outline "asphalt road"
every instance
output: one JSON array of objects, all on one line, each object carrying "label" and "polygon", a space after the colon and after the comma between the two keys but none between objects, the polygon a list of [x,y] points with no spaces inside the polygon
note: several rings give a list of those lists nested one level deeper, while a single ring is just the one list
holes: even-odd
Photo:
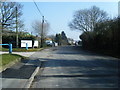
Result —
[{"label": "asphalt road", "polygon": [[119,84],[118,69],[118,59],[112,57],[100,55],[90,52],[83,50],[80,47],[76,46],[64,46],[62,47],[57,47],[49,49],[46,49],[40,52],[38,52],[32,55],[31,58],[40,58],[38,59],[42,62],[42,66],[35,78],[31,86],[31,88],[118,88]]}]

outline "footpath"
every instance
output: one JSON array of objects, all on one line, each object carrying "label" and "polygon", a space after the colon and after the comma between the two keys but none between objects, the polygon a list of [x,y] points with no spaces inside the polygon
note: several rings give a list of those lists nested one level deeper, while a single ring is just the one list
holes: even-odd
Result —
[{"label": "footpath", "polygon": [[[18,54],[22,56],[28,57],[34,54],[36,52],[12,52],[12,54]],[[5,54],[10,52],[6,52],[0,51],[0,54]]]},{"label": "footpath", "polygon": [[[8,68],[0,73],[0,90],[3,88],[3,89],[6,88],[29,88],[34,78],[34,77],[37,73],[41,65],[41,63],[39,59],[34,58],[30,58],[31,57],[30,56],[35,54],[35,52],[13,52],[13,54],[18,54],[24,56],[29,57],[29,59],[23,60],[22,60],[19,62],[18,62],[12,66],[13,67]],[[2,54],[4,53],[8,53],[6,52],[2,52]]]}]

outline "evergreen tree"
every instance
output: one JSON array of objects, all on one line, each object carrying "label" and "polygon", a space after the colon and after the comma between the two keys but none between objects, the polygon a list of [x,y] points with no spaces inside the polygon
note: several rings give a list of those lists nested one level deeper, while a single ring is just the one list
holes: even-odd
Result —
[{"label": "evergreen tree", "polygon": [[61,34],[56,34],[55,38],[55,42],[59,43],[57,44],[60,45],[61,45],[61,39],[62,41]]},{"label": "evergreen tree", "polygon": [[66,35],[64,31],[61,32],[62,41],[62,45],[67,45],[68,44],[68,40]]}]

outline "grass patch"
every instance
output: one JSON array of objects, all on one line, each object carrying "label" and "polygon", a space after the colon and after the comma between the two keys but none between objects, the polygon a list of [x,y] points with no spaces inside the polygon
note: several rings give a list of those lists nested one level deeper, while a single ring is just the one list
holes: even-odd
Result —
[{"label": "grass patch", "polygon": [[[24,48],[13,48],[12,51],[15,52],[30,52],[39,51],[43,49],[44,48],[31,48],[27,50]],[[2,48],[2,51],[9,51],[9,49],[7,48]]]},{"label": "grass patch", "polygon": [[20,58],[27,58],[16,54],[3,54],[1,55],[0,56],[1,58],[2,56],[2,61],[0,61],[0,65],[4,66],[10,63],[11,62],[16,60]]}]

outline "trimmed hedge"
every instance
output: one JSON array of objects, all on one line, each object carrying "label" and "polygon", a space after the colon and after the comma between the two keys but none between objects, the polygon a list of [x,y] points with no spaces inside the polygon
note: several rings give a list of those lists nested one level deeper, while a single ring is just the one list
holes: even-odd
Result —
[{"label": "trimmed hedge", "polygon": [[[10,42],[13,46],[14,49],[16,46],[16,35],[6,35],[8,34],[2,36],[2,43],[5,44],[10,44]],[[31,35],[18,35],[19,39],[18,37],[19,43],[19,48],[21,45],[21,40],[32,40],[34,43],[34,40],[37,38],[35,36]],[[2,47],[8,48],[8,46],[4,46]]]}]

